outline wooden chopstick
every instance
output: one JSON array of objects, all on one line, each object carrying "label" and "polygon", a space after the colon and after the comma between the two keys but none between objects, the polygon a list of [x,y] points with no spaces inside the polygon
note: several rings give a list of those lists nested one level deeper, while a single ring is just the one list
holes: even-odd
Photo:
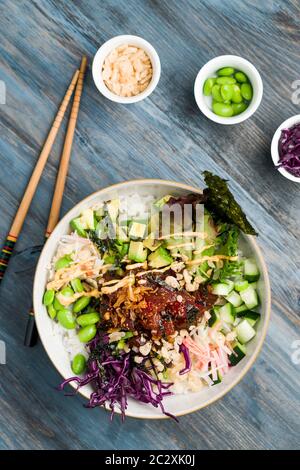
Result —
[{"label": "wooden chopstick", "polygon": [[38,185],[41,176],[55,140],[66,110],[69,103],[79,77],[79,72],[77,69],[74,75],[61,104],[52,125],[37,162],[28,184],[8,235],[6,241],[0,254],[0,284],[3,278],[17,239],[20,233],[32,200]]},{"label": "wooden chopstick", "polygon": [[60,212],[63,194],[67,175],[73,140],[79,110],[81,95],[82,93],[84,76],[87,64],[87,58],[83,56],[81,63],[78,81],[76,87],[75,93],[65,140],[55,187],[48,223],[46,231],[46,237],[49,237],[56,225],[59,219]]},{"label": "wooden chopstick", "polygon": [[[45,234],[46,239],[50,236],[57,223],[59,218],[62,200],[68,169],[74,135],[75,131],[83,85],[84,76],[87,64],[87,58],[83,56],[81,63],[78,80],[76,87],[73,103],[62,153],[60,163],[49,216],[47,227]],[[31,347],[34,345],[38,336],[35,324],[33,307],[29,312],[28,317],[24,341],[24,345]]]}]

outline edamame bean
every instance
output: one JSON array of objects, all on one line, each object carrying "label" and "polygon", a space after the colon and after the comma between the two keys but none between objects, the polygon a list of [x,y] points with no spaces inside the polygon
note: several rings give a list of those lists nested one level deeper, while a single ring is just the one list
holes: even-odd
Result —
[{"label": "edamame bean", "polygon": [[223,100],[223,99],[220,93],[220,85],[214,85],[212,88],[212,94],[213,100],[217,101],[218,102],[222,102]]},{"label": "edamame bean", "polygon": [[220,76],[229,76],[233,74],[234,74],[234,68],[230,67],[226,67],[222,68],[217,71],[217,75]]},{"label": "edamame bean", "polygon": [[97,323],[100,319],[100,317],[98,313],[96,312],[93,312],[89,313],[83,314],[77,317],[77,323],[81,326],[83,327],[89,325]]},{"label": "edamame bean", "polygon": [[77,313],[84,309],[90,302],[92,297],[84,296],[80,298],[74,303],[73,310],[74,313]]},{"label": "edamame bean", "polygon": [[222,76],[224,77],[219,77],[216,79],[216,83],[220,85],[231,84],[237,83],[236,82],[236,80],[232,77]]},{"label": "edamame bean", "polygon": [[94,325],[89,325],[84,327],[80,329],[78,333],[78,337],[81,342],[86,343],[93,339],[96,334],[97,330],[96,326],[93,324]]},{"label": "edamame bean", "polygon": [[54,319],[56,317],[57,313],[57,312],[54,307],[53,304],[50,304],[47,308],[48,313],[51,319]]},{"label": "edamame bean", "polygon": [[218,115],[224,117],[231,117],[233,114],[233,110],[231,105],[229,104],[221,103],[214,101],[213,100],[212,108],[213,112]]},{"label": "edamame bean", "polygon": [[53,306],[57,311],[65,309],[64,308],[64,307],[59,301],[57,297],[57,294],[56,294],[53,302]]},{"label": "edamame bean", "polygon": [[233,85],[227,84],[221,86],[220,93],[224,101],[230,101],[232,97],[233,93]]},{"label": "edamame bean", "polygon": [[207,96],[211,95],[212,88],[215,83],[216,79],[212,77],[213,78],[209,78],[204,82],[203,91],[204,95]]},{"label": "edamame bean", "polygon": [[67,286],[68,287],[63,288],[60,292],[61,295],[65,297],[72,297],[74,294],[74,292],[72,288]]},{"label": "edamame bean", "polygon": [[233,91],[231,100],[232,100],[233,103],[241,103],[242,101],[242,97],[240,87],[238,85],[234,84],[233,86],[232,84],[232,91]]},{"label": "edamame bean", "polygon": [[78,292],[82,292],[84,290],[81,280],[78,278],[71,280],[71,282],[70,282],[72,287],[74,291],[78,293]]},{"label": "edamame bean", "polygon": [[237,81],[237,82],[242,83],[244,83],[248,81],[248,79],[246,75],[242,72],[236,72],[234,76]]},{"label": "edamame bean", "polygon": [[57,318],[59,322],[64,328],[69,329],[73,329],[76,327],[76,323],[75,318],[70,310],[66,309],[62,309],[64,310],[59,310],[57,314]]},{"label": "edamame bean", "polygon": [[55,265],[55,269],[56,271],[69,266],[72,260],[73,259],[69,256],[71,255],[64,255],[66,256],[62,257],[56,261]]},{"label": "edamame bean", "polygon": [[241,93],[243,98],[249,101],[251,100],[253,95],[252,86],[248,83],[243,83],[241,86]]},{"label": "edamame bean", "polygon": [[48,306],[52,304],[54,299],[55,293],[55,291],[51,289],[45,292],[43,298],[43,304],[46,306]]},{"label": "edamame bean", "polygon": [[78,355],[75,355],[72,361],[71,367],[74,374],[79,375],[83,373],[86,368],[86,361],[85,357],[81,354],[76,354]]},{"label": "edamame bean", "polygon": [[244,102],[240,102],[242,103],[233,103],[232,106],[233,111],[233,115],[237,115],[241,113],[248,107],[246,103]]}]

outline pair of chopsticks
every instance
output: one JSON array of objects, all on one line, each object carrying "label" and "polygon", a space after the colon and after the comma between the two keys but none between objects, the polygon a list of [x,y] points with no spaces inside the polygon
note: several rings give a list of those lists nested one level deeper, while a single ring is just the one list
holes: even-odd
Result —
[{"label": "pair of chopsticks", "polygon": [[[46,239],[51,234],[59,219],[61,204],[67,175],[73,140],[79,109],[83,85],[84,76],[87,64],[87,60],[84,56],[81,62],[80,69],[76,71],[67,90],[43,147],[36,165],[26,189],[3,248],[0,254],[0,284],[3,278],[14,248],[39,182],[65,113],[74,91],[75,93],[69,120],[57,177],[47,226],[45,234]],[[30,346],[37,335],[36,332],[33,311],[29,314],[24,343],[25,345]]]}]

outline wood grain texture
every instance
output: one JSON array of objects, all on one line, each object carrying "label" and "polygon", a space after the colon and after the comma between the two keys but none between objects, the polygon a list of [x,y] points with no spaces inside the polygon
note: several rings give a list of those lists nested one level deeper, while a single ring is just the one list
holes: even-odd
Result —
[{"label": "wood grain texture", "polygon": [[[54,147],[1,288],[1,340],[7,344],[7,365],[0,365],[0,447],[4,449],[154,449],[188,449],[299,448],[300,424],[300,365],[293,364],[291,357],[293,340],[300,339],[299,239],[300,231],[300,186],[285,179],[274,170],[270,155],[270,141],[277,126],[288,117],[299,113],[299,106],[291,102],[291,83],[300,77],[300,7],[298,1],[184,0],[56,1],[52,0],[18,1],[3,0],[1,4],[0,78],[7,84],[7,104],[0,107],[1,210],[0,231],[3,242],[69,79],[84,53],[90,62],[98,47],[113,35],[130,33],[140,35],[151,42],[159,53],[162,65],[162,76],[157,88],[150,98],[136,105],[122,106],[103,98],[96,90],[89,69],[86,79],[62,209],[63,214],[84,197],[96,190],[122,180],[144,177],[160,177],[202,186],[201,173],[205,168],[229,179],[231,187],[260,234],[259,241],[270,270],[273,299],[272,319],[264,347],[256,363],[241,383],[219,402],[197,413],[181,418],[178,425],[171,421],[140,421],[130,418],[121,426],[118,418],[111,424],[104,410],[85,410],[81,397],[65,398],[54,389],[60,380],[40,344],[32,349],[25,349],[22,344],[31,297],[34,269],[43,239],[63,138],[63,132]],[[249,59],[258,67],[264,82],[264,96],[260,108],[250,120],[235,126],[221,126],[208,121],[197,109],[193,95],[193,83],[198,70],[208,60],[222,53],[237,54]]]}]

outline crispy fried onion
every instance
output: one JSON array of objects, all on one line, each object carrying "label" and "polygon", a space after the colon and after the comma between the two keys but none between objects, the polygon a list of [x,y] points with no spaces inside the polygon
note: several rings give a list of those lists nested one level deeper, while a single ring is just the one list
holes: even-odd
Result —
[{"label": "crispy fried onion", "polygon": [[74,264],[69,267],[60,269],[55,273],[54,280],[49,282],[47,285],[47,290],[51,289],[58,290],[73,279],[78,278],[82,279],[82,280],[95,277],[99,275],[100,271],[104,271],[113,265],[101,265],[95,266],[95,260],[90,261],[76,264]]}]

